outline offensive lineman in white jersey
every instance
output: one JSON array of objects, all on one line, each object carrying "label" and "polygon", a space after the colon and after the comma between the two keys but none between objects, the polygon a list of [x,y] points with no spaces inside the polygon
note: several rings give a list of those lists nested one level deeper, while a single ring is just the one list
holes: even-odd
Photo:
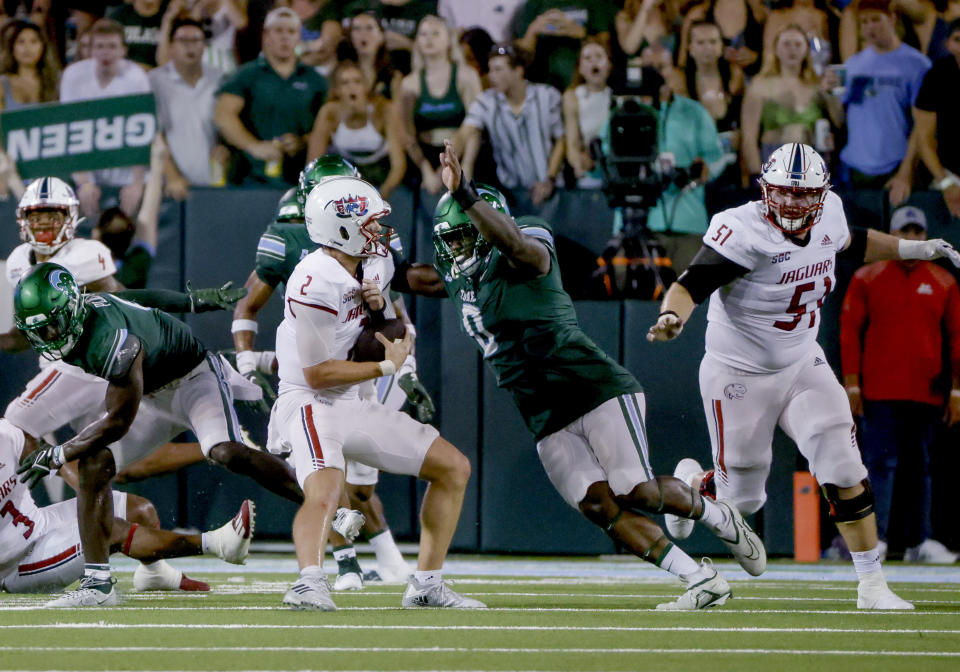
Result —
[{"label": "offensive lineman in white jersey", "polygon": [[[650,342],[676,339],[698,303],[710,297],[705,355],[700,366],[700,387],[712,445],[716,497],[733,500],[744,515],[758,511],[766,501],[765,482],[771,466],[773,431],[778,424],[798,445],[829,504],[830,515],[850,548],[859,580],[858,609],[914,609],[887,587],[881,568],[873,496],[856,441],[854,425],[846,395],[816,341],[823,301],[835,286],[836,254],[842,252],[859,261],[947,258],[960,267],[960,255],[944,240],[908,241],[874,230],[848,229],[840,198],[830,190],[829,174],[823,159],[809,146],[791,142],[778,148],[763,166],[760,181],[764,199],[716,214],[704,236],[704,245],[691,265],[665,295],[658,321],[648,332]],[[679,463],[675,475],[694,487],[708,489],[711,476],[690,458]],[[673,536],[684,539],[692,530],[692,523],[668,516],[667,527]]]},{"label": "offensive lineman in white jersey", "polygon": [[393,261],[381,239],[389,231],[378,222],[391,211],[374,186],[354,177],[335,177],[315,186],[308,196],[304,213],[308,235],[322,246],[301,260],[286,283],[284,318],[277,330],[276,346],[280,383],[272,427],[290,447],[305,501],[292,522],[300,576],[282,600],[294,609],[336,610],[319,563],[343,485],[345,457],[388,472],[417,476],[429,482],[421,507],[422,528],[417,572],[410,578],[402,600],[403,607],[483,608],[484,604],[456,593],[442,581],[442,567],[459,518],[470,469],[469,460],[434,429],[361,394],[361,383],[392,374],[403,364],[412,346],[411,333],[394,343],[377,334],[386,351],[382,362],[359,362],[347,360],[367,320],[391,315],[392,307],[384,298],[394,273]]}]

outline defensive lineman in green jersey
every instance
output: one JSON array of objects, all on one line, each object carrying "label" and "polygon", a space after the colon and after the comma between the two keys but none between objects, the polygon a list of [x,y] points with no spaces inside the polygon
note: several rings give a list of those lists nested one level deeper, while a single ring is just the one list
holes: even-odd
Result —
[{"label": "defensive lineman in green jersey", "polygon": [[706,560],[700,565],[668,540],[659,526],[642,512],[665,513],[699,519],[723,540],[743,567],[755,575],[766,565],[763,544],[733,507],[706,499],[672,476],[655,476],[650,468],[644,423],[645,399],[640,386],[629,373],[601,352],[580,330],[570,298],[563,290],[550,228],[540,219],[523,218],[518,223],[510,216],[503,196],[493,188],[476,186],[463,178],[460,164],[449,141],[441,157],[443,183],[450,192],[438,203],[434,219],[434,243],[437,254],[437,268],[451,297],[461,310],[461,326],[473,337],[496,373],[499,386],[511,391],[527,425],[537,439],[538,455],[549,478],[564,500],[632,553],[678,576],[688,589],[676,601],[659,604],[658,609],[689,610],[721,605],[732,595],[729,586]]},{"label": "defensive lineman in green jersey", "polygon": [[253,450],[241,442],[238,423],[232,405],[234,388],[251,387],[220,358],[209,353],[182,322],[162,312],[107,294],[83,295],[72,275],[63,267],[47,261],[32,268],[21,278],[14,295],[16,325],[34,349],[49,360],[63,359],[98,378],[88,386],[91,399],[102,398],[101,406],[92,412],[85,427],[71,439],[57,446],[43,445],[24,459],[24,479],[41,476],[77,458],[79,465],[78,517],[86,564],[80,588],[47,605],[58,607],[107,606],[117,603],[109,566],[109,544],[112,515],[111,481],[120,468],[146,456],[184,430],[196,433],[203,455],[233,471],[249,476],[265,487],[294,501],[302,501],[302,493],[289,466],[277,457]]},{"label": "defensive lineman in green jersey", "polygon": [[[498,248],[491,249],[482,274],[463,275],[442,270],[447,292],[458,308],[464,329],[475,339],[496,375],[499,386],[510,391],[527,426],[538,440],[561,429],[609,399],[642,392],[642,387],[629,372],[609,357],[584,334],[580,327],[572,301],[562,287],[550,225],[540,218],[525,216],[515,220],[519,231],[541,242],[549,251],[551,262],[546,276],[533,278],[525,277]],[[444,221],[457,205],[448,195],[438,206],[437,220]]]}]

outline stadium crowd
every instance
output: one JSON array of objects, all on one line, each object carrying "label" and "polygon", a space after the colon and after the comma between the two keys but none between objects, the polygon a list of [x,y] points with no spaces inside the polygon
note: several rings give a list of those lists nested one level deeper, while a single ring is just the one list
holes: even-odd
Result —
[{"label": "stadium crowd", "polygon": [[[306,163],[329,153],[349,159],[386,199],[399,187],[436,199],[443,190],[440,155],[450,139],[467,177],[500,188],[517,214],[554,213],[562,191],[603,189],[605,156],[611,151],[611,113],[628,95],[656,109],[657,164],[664,170],[689,172],[689,183],[670,184],[646,215],[646,227],[679,274],[696,254],[713,213],[758,196],[757,177],[767,156],[784,142],[812,145],[827,161],[837,189],[886,191],[894,215],[889,223],[878,217],[868,224],[906,238],[926,238],[927,215],[915,207],[903,207],[913,191],[938,191],[950,216],[960,217],[960,138],[949,120],[960,72],[960,0],[398,0],[12,0],[0,4],[0,110],[152,92],[166,151],[156,151],[149,166],[120,167],[72,174],[81,213],[95,222],[101,239],[124,238],[113,255],[123,257],[136,223],[156,219],[156,204],[146,193],[183,201],[194,187],[295,187]],[[882,517],[889,518],[894,474],[904,473],[923,492],[905,535],[908,560],[951,562],[957,557],[931,538],[929,453],[934,429],[944,412],[950,426],[960,421],[960,293],[953,277],[924,263],[890,262],[857,273],[844,306],[842,329],[843,376],[853,412],[864,417],[862,445]],[[937,303],[937,315],[909,316],[912,297],[902,287],[919,266]],[[20,197],[25,187],[13,161],[0,151],[0,191]],[[952,384],[939,385],[941,348],[953,364]],[[919,323],[930,337],[919,343],[902,325]],[[156,234],[138,237],[140,249],[155,254]],[[904,357],[902,371],[887,370],[892,352]],[[878,314],[892,307],[885,327]]]}]

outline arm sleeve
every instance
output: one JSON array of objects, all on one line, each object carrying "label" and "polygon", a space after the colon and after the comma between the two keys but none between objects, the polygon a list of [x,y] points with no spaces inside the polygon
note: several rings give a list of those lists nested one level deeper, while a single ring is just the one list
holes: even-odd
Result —
[{"label": "arm sleeve", "polygon": [[840,326],[841,371],[843,376],[852,375],[860,376],[862,348],[861,335],[867,318],[866,311],[866,285],[862,276],[859,272],[853,276],[844,299],[841,315]]},{"label": "arm sleeve", "polygon": [[868,229],[857,227],[850,228],[850,244],[845,248],[840,250],[839,256],[844,259],[847,259],[857,264],[861,264],[864,262],[868,237]]},{"label": "arm sleeve", "polygon": [[406,273],[411,266],[410,262],[403,256],[401,252],[391,247],[390,252],[393,258],[395,269],[393,277],[391,281],[390,287],[393,292],[399,292],[408,294],[412,292]]},{"label": "arm sleeve", "polygon": [[700,304],[717,289],[726,285],[749,272],[749,270],[725,257],[711,248],[704,246],[694,258],[691,264],[677,280],[688,292],[696,304]]},{"label": "arm sleeve", "polygon": [[334,347],[337,316],[327,310],[308,307],[298,311],[296,322],[296,341],[297,351],[301,364],[305,368],[330,360]]},{"label": "arm sleeve", "polygon": [[259,278],[272,287],[276,287],[285,280],[284,268],[286,253],[286,243],[284,237],[268,228],[261,237],[259,241],[255,261],[255,270]]},{"label": "arm sleeve", "polygon": [[171,313],[182,313],[191,312],[192,305],[188,294],[172,290],[156,289],[133,289],[113,292],[113,295],[126,300],[135,302],[145,307],[156,308]]}]

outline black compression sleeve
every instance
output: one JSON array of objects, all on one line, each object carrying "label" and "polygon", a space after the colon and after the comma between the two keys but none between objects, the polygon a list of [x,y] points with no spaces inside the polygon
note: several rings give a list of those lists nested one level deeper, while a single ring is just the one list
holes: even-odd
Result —
[{"label": "black compression sleeve", "polygon": [[391,281],[391,290],[408,294],[412,293],[407,276],[407,271],[411,266],[410,262],[398,252],[392,248],[389,249],[393,259],[395,268],[394,275]]},{"label": "black compression sleeve", "polygon": [[865,256],[868,238],[868,229],[859,227],[851,227],[851,241],[848,247],[839,254],[841,258],[848,259],[858,264],[863,263]]},{"label": "black compression sleeve", "polygon": [[739,265],[723,256],[711,248],[704,245],[694,258],[691,264],[677,280],[688,292],[695,303],[700,304],[717,289],[748,273],[749,269]]},{"label": "black compression sleeve", "polygon": [[117,297],[138,303],[144,306],[158,309],[172,313],[187,313],[192,311],[192,304],[188,294],[172,290],[156,289],[144,289],[140,290],[125,290],[112,293]]}]

